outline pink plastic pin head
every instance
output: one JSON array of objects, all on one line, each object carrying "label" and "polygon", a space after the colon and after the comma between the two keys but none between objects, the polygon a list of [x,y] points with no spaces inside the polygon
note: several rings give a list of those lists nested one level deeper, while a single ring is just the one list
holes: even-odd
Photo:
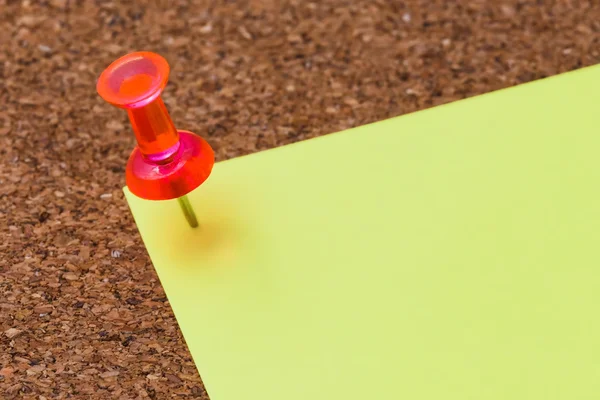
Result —
[{"label": "pink plastic pin head", "polygon": [[160,96],[168,81],[169,66],[166,60],[159,55],[151,52],[134,52],[126,55],[116,60],[103,71],[97,83],[97,91],[102,98],[111,104],[127,111],[138,145],[133,151],[128,161],[126,171],[126,183],[130,191],[138,197],[151,200],[164,200],[182,197],[202,184],[210,175],[214,162],[214,152],[207,142],[193,133],[176,129]]}]

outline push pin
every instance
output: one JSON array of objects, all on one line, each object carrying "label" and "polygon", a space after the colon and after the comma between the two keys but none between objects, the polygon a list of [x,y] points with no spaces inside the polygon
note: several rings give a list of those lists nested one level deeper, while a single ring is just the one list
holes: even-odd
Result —
[{"label": "push pin", "polygon": [[187,196],[208,178],[214,165],[214,152],[208,143],[200,137],[190,132],[176,129],[160,96],[168,81],[169,66],[166,60],[159,55],[151,52],[134,52],[117,59],[102,72],[97,83],[97,91],[104,100],[113,105],[127,111],[137,142],[137,146],[130,155],[126,169],[126,184],[131,192],[141,198],[151,200],[167,200],[176,198],[190,226],[198,227],[197,218]]}]

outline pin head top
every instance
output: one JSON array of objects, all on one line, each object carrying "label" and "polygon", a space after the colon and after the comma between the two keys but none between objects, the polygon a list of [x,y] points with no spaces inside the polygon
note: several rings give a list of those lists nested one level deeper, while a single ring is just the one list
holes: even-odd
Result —
[{"label": "pin head top", "polygon": [[100,76],[97,85],[97,91],[103,99],[113,105],[127,110],[137,142],[137,146],[130,156],[126,170],[126,182],[130,191],[139,197],[152,200],[163,200],[177,198],[185,195],[196,188],[208,178],[214,164],[214,152],[207,142],[191,132],[176,130],[165,106],[160,96],[168,81],[169,66],[166,60],[159,55],[151,52],[134,52],[121,57],[108,66]]},{"label": "pin head top", "polygon": [[97,83],[97,91],[104,100],[118,107],[125,108],[137,108],[150,102],[160,95],[167,83],[170,69],[166,60],[159,55],[151,52],[134,52],[121,57],[108,66],[102,73]]}]

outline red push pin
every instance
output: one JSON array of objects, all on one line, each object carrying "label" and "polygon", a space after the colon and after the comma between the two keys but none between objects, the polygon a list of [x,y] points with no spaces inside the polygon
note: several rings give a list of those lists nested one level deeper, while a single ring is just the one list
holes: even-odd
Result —
[{"label": "red push pin", "polygon": [[120,108],[126,109],[138,144],[128,160],[126,171],[126,183],[130,191],[136,196],[150,200],[165,200],[177,198],[187,220],[192,227],[197,227],[198,223],[187,194],[203,183],[210,175],[214,162],[214,152],[208,143],[200,137],[190,132],[176,129],[160,96],[168,81],[169,66],[166,60],[159,55],[151,52],[136,52],[123,56],[115,61],[100,75],[97,85],[97,91],[102,98],[109,103]]}]

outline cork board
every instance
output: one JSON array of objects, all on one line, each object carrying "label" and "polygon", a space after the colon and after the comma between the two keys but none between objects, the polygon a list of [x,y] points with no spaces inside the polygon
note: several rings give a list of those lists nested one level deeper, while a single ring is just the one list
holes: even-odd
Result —
[{"label": "cork board", "polygon": [[151,50],[163,54],[172,66],[172,77],[163,97],[178,128],[194,130],[208,139],[221,160],[310,138],[597,63],[600,59],[600,5],[593,1],[561,2],[543,6],[534,1],[477,2],[413,1],[340,1],[141,2],[129,3],[53,0],[41,2],[0,0],[0,151],[2,163],[0,177],[0,392],[5,398],[58,399],[65,398],[126,399],[208,398],[121,194],[125,161],[134,144],[125,115],[103,103],[93,90],[97,76],[110,61],[131,50]]}]

